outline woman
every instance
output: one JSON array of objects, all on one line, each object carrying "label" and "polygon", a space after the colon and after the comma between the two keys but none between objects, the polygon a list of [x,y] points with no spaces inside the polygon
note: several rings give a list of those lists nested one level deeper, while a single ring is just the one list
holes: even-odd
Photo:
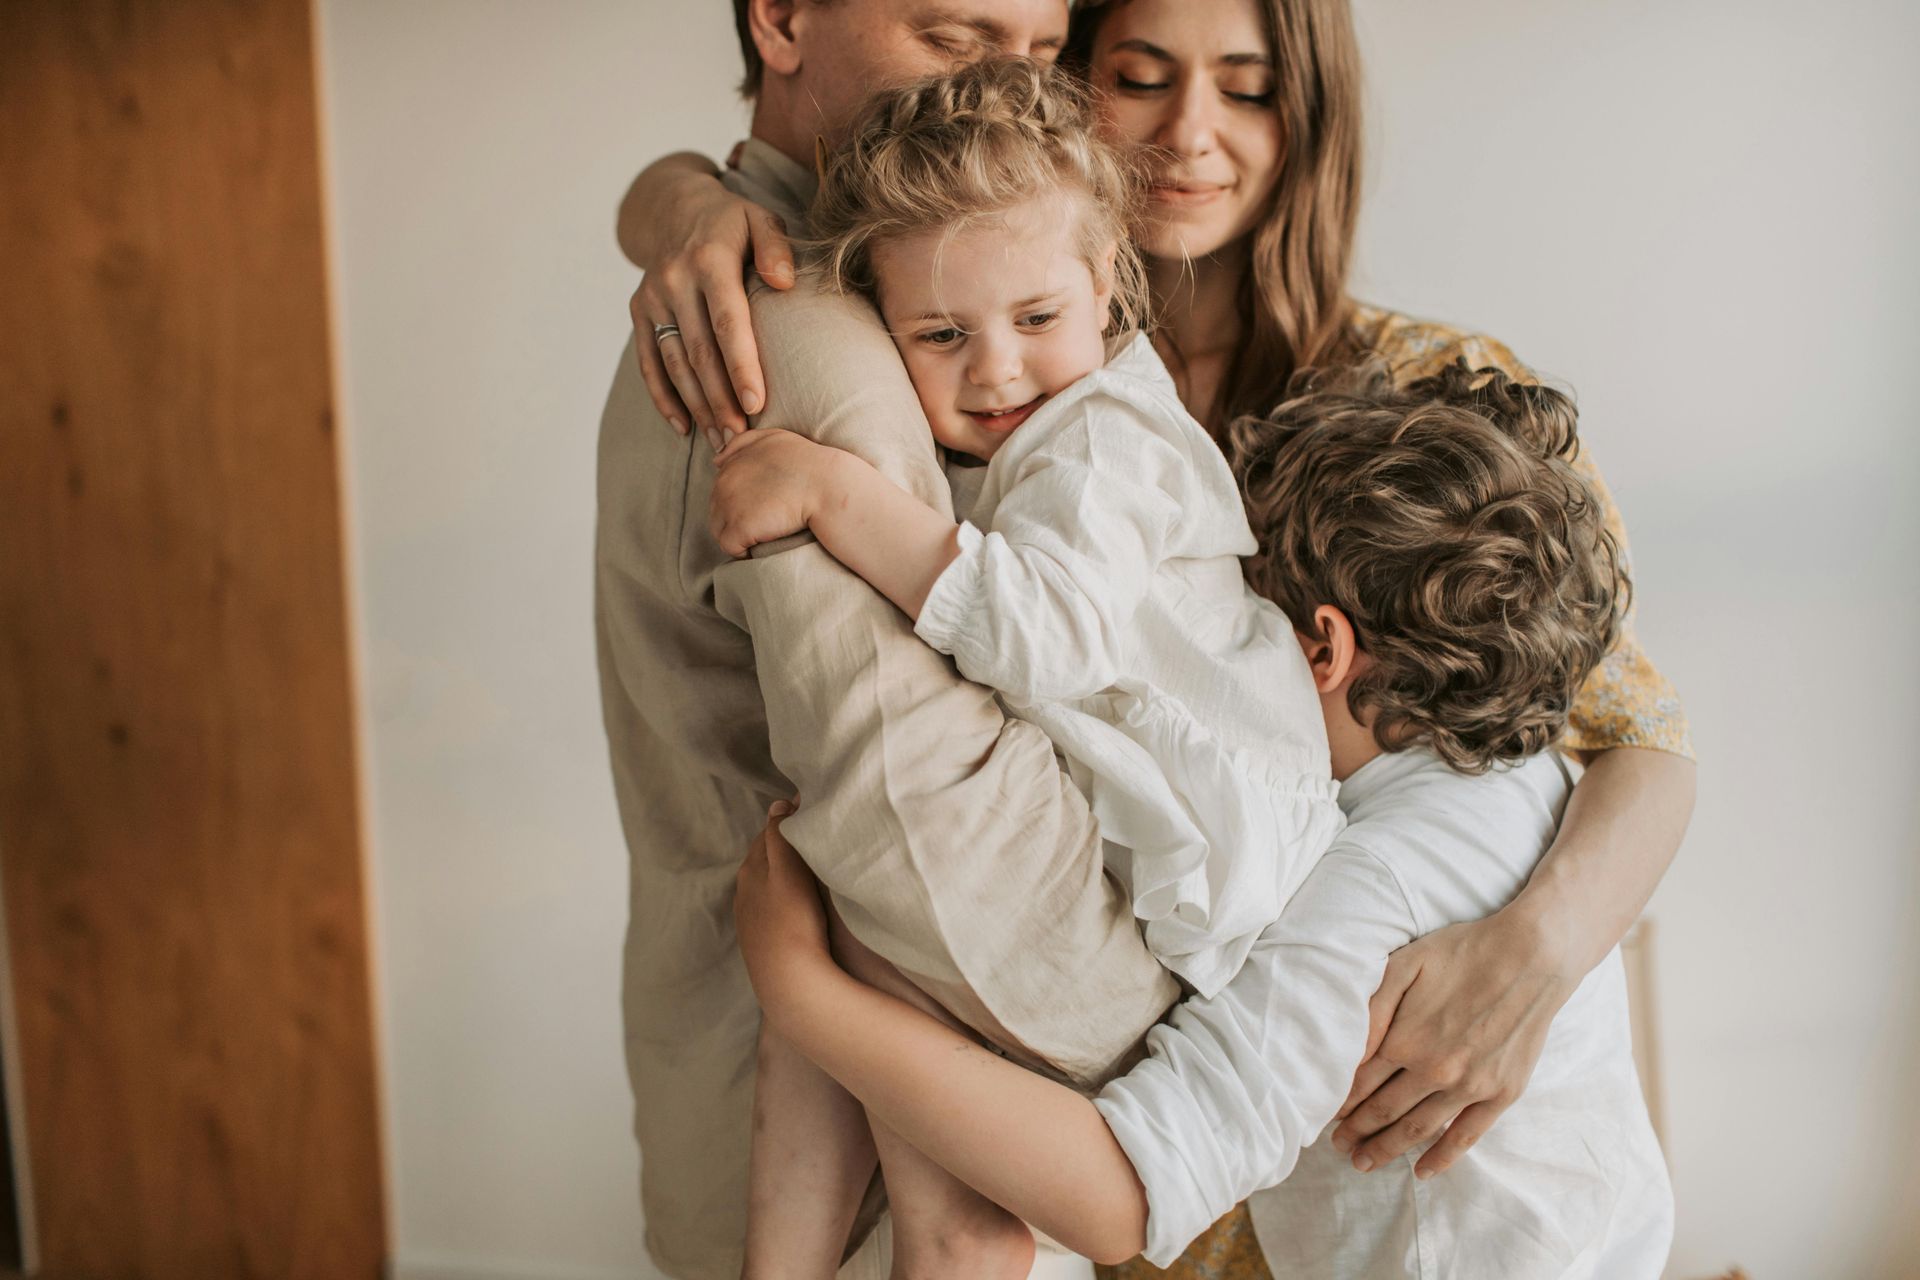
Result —
[{"label": "woman", "polygon": [[[1296,369],[1382,358],[1405,380],[1433,372],[1456,357],[1526,376],[1502,345],[1354,303],[1345,290],[1358,209],[1360,138],[1358,55],[1347,0],[1116,0],[1077,14],[1072,52],[1106,102],[1107,123],[1117,136],[1154,148],[1153,215],[1138,237],[1150,271],[1159,347],[1189,408],[1216,433],[1235,416],[1272,407]],[[1574,706],[1567,746],[1588,762],[1553,847],[1522,894],[1488,919],[1431,934],[1397,952],[1372,1003],[1371,1055],[1358,1068],[1335,1143],[1366,1170],[1432,1140],[1418,1167],[1423,1174],[1444,1171],[1524,1089],[1555,1013],[1629,928],[1671,862],[1693,806],[1694,774],[1686,722],[1671,689],[1640,650],[1630,628]],[[655,399],[668,417],[726,430],[744,428],[739,402],[760,403],[759,366],[744,324],[713,341],[705,317],[746,313],[735,264],[751,249],[764,279],[777,288],[792,282],[791,256],[769,216],[722,190],[701,167],[677,156],[644,173],[622,209],[622,244],[638,264],[655,267],[634,299],[638,335],[669,319],[696,345],[723,353],[696,377],[683,367],[672,381],[648,341],[636,339]],[[1243,1209],[1196,1242],[1173,1275],[1263,1277],[1267,1272]],[[689,246],[672,262],[654,251],[662,244]],[[652,209],[653,244],[638,210]]]}]

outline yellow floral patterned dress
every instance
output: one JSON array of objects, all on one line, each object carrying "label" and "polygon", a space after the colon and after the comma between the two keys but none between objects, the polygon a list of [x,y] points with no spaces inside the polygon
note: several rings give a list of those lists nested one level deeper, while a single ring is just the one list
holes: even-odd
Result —
[{"label": "yellow floral patterned dress", "polygon": [[[1571,710],[1565,748],[1600,752],[1615,747],[1653,748],[1693,758],[1687,718],[1676,692],[1641,649],[1633,628],[1635,602],[1631,600],[1619,643],[1588,678]],[[1474,368],[1495,368],[1513,377],[1531,380],[1535,376],[1503,345],[1486,337],[1370,307],[1357,309],[1354,324],[1363,349],[1389,366],[1397,381],[1408,382],[1434,374],[1461,356]],[[1273,1280],[1257,1241],[1245,1203],[1236,1206],[1193,1242],[1171,1268],[1162,1270],[1138,1258],[1116,1267],[1095,1268],[1100,1280],[1146,1280],[1150,1277],[1170,1277],[1174,1280]],[[1583,438],[1576,464],[1600,501],[1631,581],[1631,549],[1618,510]]]}]

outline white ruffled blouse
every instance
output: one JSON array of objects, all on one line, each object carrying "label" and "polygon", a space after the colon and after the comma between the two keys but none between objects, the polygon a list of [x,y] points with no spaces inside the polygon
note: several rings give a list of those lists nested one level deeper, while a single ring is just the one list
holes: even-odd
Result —
[{"label": "white ruffled blouse", "polygon": [[1165,965],[1205,996],[1222,988],[1343,826],[1317,693],[1288,619],[1244,584],[1239,558],[1256,549],[1236,485],[1217,446],[1181,404],[1171,379],[1147,338],[1138,335],[1105,365],[1042,405],[983,468],[953,468],[957,508],[969,513],[959,532],[960,554],[933,586],[915,629],[925,641],[953,657],[963,675],[996,689],[1009,710],[1046,730],[1100,823],[1109,865],[1129,888],[1148,946]]}]

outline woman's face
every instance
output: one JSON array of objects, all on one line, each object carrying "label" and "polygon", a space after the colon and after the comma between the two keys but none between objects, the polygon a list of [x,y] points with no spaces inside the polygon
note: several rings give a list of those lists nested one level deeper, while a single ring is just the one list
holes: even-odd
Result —
[{"label": "woman's face", "polygon": [[1104,124],[1113,137],[1159,149],[1149,169],[1151,184],[1146,223],[1137,240],[1148,257],[1170,259],[1208,255],[1255,229],[1280,172],[1284,141],[1275,102],[1276,71],[1259,0],[1117,0],[1101,24],[1091,57],[1090,78],[1103,97]]}]

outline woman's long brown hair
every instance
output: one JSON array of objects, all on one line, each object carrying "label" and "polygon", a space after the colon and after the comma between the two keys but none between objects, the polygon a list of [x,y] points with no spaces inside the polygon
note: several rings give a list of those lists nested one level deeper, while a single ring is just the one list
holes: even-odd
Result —
[{"label": "woman's long brown hair", "polygon": [[[1362,142],[1361,80],[1358,48],[1349,0],[1260,0],[1276,71],[1275,110],[1281,121],[1284,155],[1270,205],[1251,235],[1249,272],[1238,299],[1245,338],[1223,381],[1218,422],[1268,410],[1284,399],[1293,374],[1301,368],[1348,364],[1362,356],[1351,329],[1352,305],[1346,288],[1359,209]],[[1129,0],[1084,1],[1076,6],[1066,58],[1083,73],[1090,72],[1091,53],[1104,17]]]}]

